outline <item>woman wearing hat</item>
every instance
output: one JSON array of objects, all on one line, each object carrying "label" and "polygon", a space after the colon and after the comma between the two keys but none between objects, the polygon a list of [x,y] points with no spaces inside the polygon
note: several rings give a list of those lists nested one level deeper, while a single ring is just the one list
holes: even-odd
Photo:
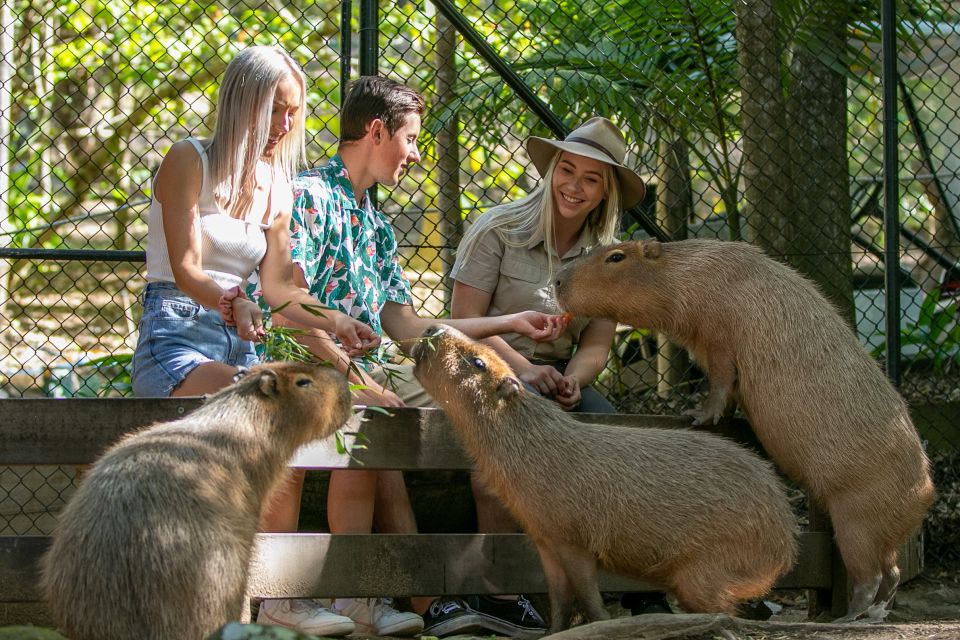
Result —
[{"label": "woman wearing hat", "polygon": [[[464,236],[451,276],[454,280],[451,308],[453,318],[499,315],[530,309],[554,314],[560,312],[552,294],[552,283],[558,268],[598,245],[611,243],[618,228],[621,211],[637,204],[644,195],[644,183],[637,173],[623,165],[627,145],[619,129],[607,118],[595,116],[570,133],[562,142],[533,136],[527,141],[528,154],[543,178],[539,186],[524,198],[495,207],[480,217]],[[605,366],[615,330],[614,321],[574,317],[561,337],[552,343],[538,343],[513,333],[487,340],[512,367],[526,386],[557,402],[564,410],[613,413],[614,407],[590,385]]]}]

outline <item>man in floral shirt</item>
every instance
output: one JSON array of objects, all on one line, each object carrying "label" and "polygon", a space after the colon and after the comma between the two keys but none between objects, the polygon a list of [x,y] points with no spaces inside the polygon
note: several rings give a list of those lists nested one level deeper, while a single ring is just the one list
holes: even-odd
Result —
[{"label": "man in floral shirt", "polygon": [[[395,340],[405,352],[435,318],[420,318],[414,309],[410,286],[398,261],[396,236],[388,219],[375,209],[367,191],[377,183],[389,186],[397,185],[407,166],[420,160],[417,142],[425,106],[422,97],[408,87],[379,76],[367,76],[352,84],[342,108],[339,152],[324,166],[303,172],[294,182],[294,203],[291,227],[291,251],[296,270],[293,278],[327,306],[339,309]],[[339,470],[331,472],[327,504],[330,533],[371,533],[375,514],[379,530],[388,533],[416,533],[416,525],[401,471],[392,470]],[[291,627],[317,636],[349,633],[350,619],[359,633],[378,635],[412,635],[421,632],[425,622],[415,613],[394,611],[388,599],[363,600],[338,597],[327,610],[318,601],[264,601],[258,621]],[[432,401],[412,376],[412,367],[385,361],[356,361],[353,367],[347,354],[325,333],[307,329],[299,340],[321,359],[331,361],[354,382],[366,387],[356,393],[359,403],[386,407],[425,406]],[[514,332],[539,340],[553,340],[565,329],[564,319],[530,311],[507,316],[444,320],[475,338]],[[412,598],[413,608],[428,613],[430,635],[447,635],[480,630],[483,620],[460,601]],[[266,531],[296,531],[300,500],[287,500],[287,508],[277,509],[267,517]],[[301,471],[287,488],[287,495],[299,497],[303,479]],[[277,316],[275,321],[303,329]]]}]

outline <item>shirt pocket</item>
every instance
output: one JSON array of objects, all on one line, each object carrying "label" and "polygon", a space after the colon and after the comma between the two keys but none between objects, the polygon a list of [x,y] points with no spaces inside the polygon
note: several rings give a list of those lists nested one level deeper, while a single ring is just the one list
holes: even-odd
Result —
[{"label": "shirt pocket", "polygon": [[500,269],[500,273],[506,277],[521,280],[528,283],[539,284],[541,277],[541,267],[536,264],[519,261],[505,261],[501,262]]}]

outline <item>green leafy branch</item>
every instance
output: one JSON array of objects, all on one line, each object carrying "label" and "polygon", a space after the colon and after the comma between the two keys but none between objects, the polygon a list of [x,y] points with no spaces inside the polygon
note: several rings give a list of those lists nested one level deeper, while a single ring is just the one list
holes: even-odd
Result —
[{"label": "green leafy branch", "polygon": [[[941,373],[960,361],[960,326],[957,322],[957,302],[949,299],[946,304],[941,304],[941,291],[937,288],[929,292],[923,300],[917,320],[900,328],[900,338],[902,346],[914,346],[918,348],[917,359],[927,359],[932,362],[934,371]],[[884,354],[886,347],[886,339],[872,350],[872,356],[878,357]]]}]

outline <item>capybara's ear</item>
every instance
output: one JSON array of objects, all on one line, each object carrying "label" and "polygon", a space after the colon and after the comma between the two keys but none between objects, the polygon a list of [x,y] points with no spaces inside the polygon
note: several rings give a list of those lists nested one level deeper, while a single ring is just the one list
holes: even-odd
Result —
[{"label": "capybara's ear", "polygon": [[644,258],[653,259],[659,258],[661,253],[661,243],[656,240],[650,240],[642,243],[643,254]]},{"label": "capybara's ear", "polygon": [[279,393],[279,383],[277,375],[272,371],[268,370],[260,373],[258,381],[258,386],[261,393],[268,397],[273,397]]},{"label": "capybara's ear", "polygon": [[518,395],[520,391],[520,383],[516,378],[510,377],[505,377],[500,382],[497,388],[497,394],[499,398],[504,400],[512,398]]}]

